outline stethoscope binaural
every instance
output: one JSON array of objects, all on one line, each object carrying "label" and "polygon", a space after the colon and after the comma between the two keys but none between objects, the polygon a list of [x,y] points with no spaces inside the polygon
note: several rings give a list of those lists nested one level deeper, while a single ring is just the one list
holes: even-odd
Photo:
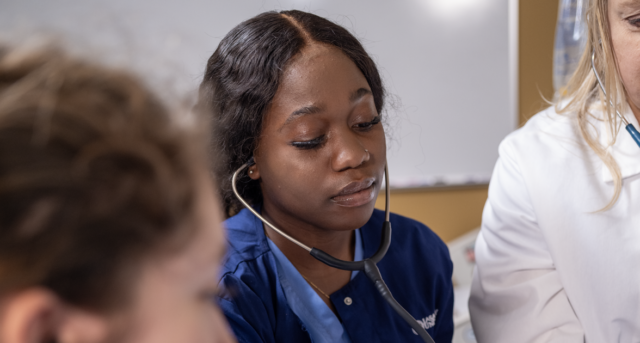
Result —
[{"label": "stethoscope binaural", "polygon": [[335,258],[319,249],[311,248],[282,231],[263,217],[244,200],[237,190],[236,185],[237,175],[246,168],[254,164],[253,156],[250,160],[235,171],[232,177],[232,188],[234,193],[241,203],[266,225],[293,243],[306,250],[315,258],[327,265],[342,270],[357,271],[363,271],[372,282],[381,295],[391,306],[418,334],[424,342],[431,343],[435,343],[431,337],[426,331],[394,298],[384,281],[376,264],[385,256],[390,245],[391,237],[390,211],[389,206],[390,193],[388,169],[385,164],[385,180],[386,184],[385,191],[386,195],[385,204],[385,220],[383,224],[381,243],[376,253],[369,258],[359,261],[346,261]]},{"label": "stethoscope binaural", "polygon": [[[615,106],[610,99],[610,105],[613,107],[617,114],[624,124],[626,129],[629,133],[638,146],[640,147],[640,134],[634,126],[630,123],[628,121],[618,110]],[[592,69],[594,73],[600,88],[606,99],[607,95],[603,83],[596,69],[595,64],[595,50],[592,50],[591,61]]]}]

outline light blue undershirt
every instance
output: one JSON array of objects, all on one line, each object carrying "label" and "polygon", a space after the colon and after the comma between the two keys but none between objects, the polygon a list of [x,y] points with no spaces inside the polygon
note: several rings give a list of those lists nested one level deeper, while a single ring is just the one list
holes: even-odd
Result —
[{"label": "light blue undershirt", "polygon": [[[313,343],[352,343],[342,324],[337,317],[286,257],[272,241],[268,238],[268,243],[276,259],[279,279],[284,291],[289,306],[296,315],[298,316],[305,326]],[[361,234],[359,228],[355,232],[355,247],[354,260],[358,261],[362,260],[363,251]],[[351,280],[357,275],[358,271],[354,271],[351,275]]]}]

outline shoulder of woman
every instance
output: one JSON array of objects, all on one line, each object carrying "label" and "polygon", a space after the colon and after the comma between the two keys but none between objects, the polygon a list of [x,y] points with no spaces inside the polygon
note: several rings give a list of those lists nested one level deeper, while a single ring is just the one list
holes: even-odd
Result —
[{"label": "shoulder of woman", "polygon": [[[520,128],[514,131],[505,137],[500,144],[499,149],[500,157],[510,156],[520,158],[536,158],[540,156],[556,155],[584,149],[584,142],[579,129],[576,113],[571,112],[561,113],[557,112],[555,106],[551,106],[546,109],[539,112],[533,116]],[[561,145],[565,149],[558,149]]]},{"label": "shoulder of woman", "polygon": [[222,278],[219,284],[219,293],[217,302],[228,321],[230,326],[239,342],[274,342],[273,338],[274,336],[273,327],[269,319],[276,316],[279,300],[272,296],[271,288],[266,280],[262,280],[259,275],[252,275],[248,278],[247,275],[239,275],[235,273],[226,273]]},{"label": "shoulder of woman", "polygon": [[230,259],[225,262],[222,269],[219,284],[221,291],[219,297],[233,303],[251,301],[258,299],[272,299],[272,294],[271,290],[278,286],[275,283],[277,279],[276,271],[275,260],[270,251],[257,256],[252,259]]},{"label": "shoulder of woman", "polygon": [[575,134],[574,127],[576,120],[576,114],[572,112],[562,113],[558,113],[555,106],[551,106],[533,115],[521,128],[520,128],[509,134],[505,140],[510,139],[516,139],[522,137],[529,137],[533,135],[540,135],[551,134],[565,136],[571,136]]},{"label": "shoulder of woman", "polygon": [[[258,263],[264,267],[265,262],[261,257],[271,252],[260,220],[247,210],[245,209],[224,222],[227,236],[227,252],[223,264],[223,273],[230,272],[236,272],[241,269],[239,264]],[[273,261],[273,255],[266,259]]]},{"label": "shoulder of woman", "polygon": [[238,214],[225,222],[225,226],[227,230],[227,252],[222,264],[220,284],[223,286],[227,285],[234,289],[256,289],[261,288],[266,289],[276,272],[275,258],[272,253],[261,225],[256,228],[256,224],[249,219],[235,220],[242,214]]}]

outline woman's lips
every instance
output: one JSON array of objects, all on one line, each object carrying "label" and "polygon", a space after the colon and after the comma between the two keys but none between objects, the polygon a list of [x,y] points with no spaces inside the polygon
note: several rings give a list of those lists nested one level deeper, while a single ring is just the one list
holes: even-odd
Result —
[{"label": "woman's lips", "polygon": [[374,185],[374,178],[358,182],[353,182],[344,187],[341,192],[330,199],[338,205],[348,207],[357,207],[369,203],[375,198]]}]

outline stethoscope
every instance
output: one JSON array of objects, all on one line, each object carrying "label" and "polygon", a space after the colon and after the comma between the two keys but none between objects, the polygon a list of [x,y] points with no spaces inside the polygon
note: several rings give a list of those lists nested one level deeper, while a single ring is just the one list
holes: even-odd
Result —
[{"label": "stethoscope", "polygon": [[384,281],[376,264],[384,257],[390,245],[391,237],[391,231],[389,203],[390,193],[388,169],[385,164],[385,180],[386,184],[385,191],[386,196],[385,203],[385,219],[382,229],[382,236],[381,243],[377,251],[372,257],[359,261],[346,261],[338,259],[316,248],[311,248],[282,231],[265,219],[243,199],[237,190],[236,185],[237,175],[244,169],[249,167],[255,163],[252,156],[249,161],[236,170],[232,177],[232,188],[234,193],[241,203],[266,225],[293,243],[306,250],[315,258],[327,265],[337,269],[353,271],[363,271],[371,281],[382,296],[391,306],[418,334],[424,342],[431,343],[435,343],[431,337],[426,331],[394,298]]},{"label": "stethoscope", "polygon": [[[629,133],[638,146],[640,147],[640,134],[634,126],[630,123],[628,121],[618,110],[614,104],[610,100],[610,104],[615,110],[618,116],[624,124],[626,129]],[[594,73],[600,88],[606,99],[607,95],[603,83],[595,67],[595,51],[593,49],[591,59],[592,69]]]}]

